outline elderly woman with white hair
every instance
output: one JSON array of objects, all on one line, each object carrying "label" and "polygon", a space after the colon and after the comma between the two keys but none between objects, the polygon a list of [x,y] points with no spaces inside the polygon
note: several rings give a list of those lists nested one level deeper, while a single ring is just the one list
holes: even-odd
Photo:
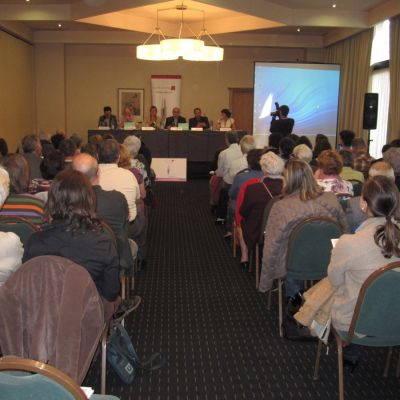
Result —
[{"label": "elderly woman with white hair", "polygon": [[307,145],[303,144],[298,144],[293,150],[292,154],[294,158],[301,160],[309,164],[311,161],[313,157],[313,155],[312,151]]},{"label": "elderly woman with white hair", "polygon": [[[261,233],[264,210],[271,199],[281,193],[283,184],[282,176],[285,164],[281,157],[270,151],[261,156],[260,164],[263,175],[257,182],[246,187],[244,193],[243,201],[240,207],[239,212],[242,218],[241,223],[242,234],[245,245],[245,253],[248,253],[247,249],[252,249],[258,243]],[[242,260],[241,263],[244,269],[248,269],[248,260]]]},{"label": "elderly woman with white hair", "polygon": [[139,170],[143,177],[144,185],[146,187],[150,185],[149,172],[149,168],[145,158],[139,154],[139,152],[141,145],[141,139],[134,135],[131,135],[126,137],[123,143],[125,145],[132,157],[131,160],[131,167],[136,168]]},{"label": "elderly woman with white hair", "polygon": [[[0,286],[4,283],[13,272],[20,267],[24,250],[21,242],[19,238],[15,233],[9,232],[0,232]],[[10,183],[9,176],[6,170],[0,167],[0,209],[9,194],[9,187]]]}]

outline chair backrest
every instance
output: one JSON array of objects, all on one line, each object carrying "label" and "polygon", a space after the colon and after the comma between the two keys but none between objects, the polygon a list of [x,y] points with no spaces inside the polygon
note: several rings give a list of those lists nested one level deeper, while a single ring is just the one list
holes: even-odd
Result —
[{"label": "chair backrest", "polygon": [[326,217],[312,217],[301,221],[292,231],[289,238],[287,257],[287,276],[293,279],[306,280],[316,280],[321,279],[327,275],[327,270],[330,260],[332,246],[331,239],[339,238],[342,233],[340,226],[337,222],[330,218]]},{"label": "chair backrest", "polygon": [[[0,388],[1,398],[5,398],[9,400],[31,398],[51,400],[87,400],[87,398],[78,385],[68,376],[52,366],[33,360],[15,357],[5,357],[0,359],[0,371],[7,371],[0,373]],[[18,375],[12,374],[8,371],[20,371],[30,372],[35,374],[30,374]]]},{"label": "chair backrest", "polygon": [[27,220],[23,218],[17,217],[0,217],[0,231],[5,232],[12,232],[18,235],[22,243],[25,247],[30,237],[33,233],[37,231],[37,227]]},{"label": "chair backrest", "polygon": [[[373,272],[367,279],[361,287],[347,337],[349,343],[353,338],[354,332],[364,335],[361,340],[366,346],[393,346],[400,345],[400,303],[399,299],[400,277],[400,262],[393,262]],[[395,268],[399,270],[394,271]]]},{"label": "chair backrest", "polygon": [[13,355],[32,359],[48,363],[64,372],[78,383],[83,381],[91,362],[104,326],[104,314],[102,301],[92,279],[87,270],[67,259],[55,256],[40,256],[32,259],[22,265],[0,288],[0,347],[4,355]]}]

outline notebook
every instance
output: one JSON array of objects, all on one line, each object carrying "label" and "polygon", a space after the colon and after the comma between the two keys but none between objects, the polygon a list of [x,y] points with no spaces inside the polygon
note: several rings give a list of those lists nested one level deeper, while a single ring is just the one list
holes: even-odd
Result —
[{"label": "notebook", "polygon": [[189,130],[189,123],[178,123],[178,127],[182,129],[183,130]]}]

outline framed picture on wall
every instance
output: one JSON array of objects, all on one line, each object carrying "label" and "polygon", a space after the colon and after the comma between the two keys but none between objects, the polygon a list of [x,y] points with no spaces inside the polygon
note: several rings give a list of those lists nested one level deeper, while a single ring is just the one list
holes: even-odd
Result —
[{"label": "framed picture on wall", "polygon": [[121,120],[123,116],[126,121],[129,121],[131,114],[134,118],[132,122],[143,122],[144,114],[144,89],[118,88],[118,109],[119,117]]}]

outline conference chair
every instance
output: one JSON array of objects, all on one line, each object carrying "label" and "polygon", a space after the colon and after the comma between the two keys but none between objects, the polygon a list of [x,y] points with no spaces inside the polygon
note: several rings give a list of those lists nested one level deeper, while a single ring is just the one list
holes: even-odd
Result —
[{"label": "conference chair", "polygon": [[[288,244],[286,266],[287,273],[286,278],[308,281],[312,283],[321,279],[327,275],[327,270],[330,260],[332,246],[331,239],[336,239],[340,237],[342,233],[340,226],[336,221],[327,217],[311,217],[304,220],[297,224],[290,234]],[[280,337],[283,337],[283,331],[282,327],[283,321],[283,306],[282,279],[278,279],[279,323],[279,331]]]},{"label": "conference chair", "polygon": [[[383,376],[387,377],[392,353],[391,347],[400,345],[400,303],[398,300],[398,288],[400,287],[400,262],[393,262],[382,267],[371,274],[364,283],[360,290],[348,332],[338,331],[332,325],[331,330],[336,340],[338,360],[338,373],[339,399],[344,400],[343,353],[343,346],[350,344],[355,344],[363,346],[380,347],[390,347],[388,354]],[[318,345],[315,365],[314,370],[314,380],[318,380],[319,374],[320,358],[322,346],[322,341],[318,341]],[[396,376],[399,377],[400,369],[400,361],[397,365]]]},{"label": "conference chair", "polygon": [[[56,256],[41,256],[32,259],[22,265],[0,288],[0,327],[0,345],[3,355],[13,355],[45,362],[59,369],[80,385],[86,375],[101,336],[103,332],[103,352],[105,353],[107,327],[107,321],[104,321],[104,310],[102,300],[92,279],[87,270],[67,259]],[[105,379],[105,355],[103,354],[102,374]],[[105,389],[105,380],[102,383],[102,394]]]},{"label": "conference chair", "polygon": [[[75,382],[67,375],[56,368],[44,363],[34,360],[16,357],[4,357],[0,359],[0,397],[9,400],[15,400],[31,398],[34,399],[59,400],[87,400],[86,395],[76,382]],[[118,400],[118,397],[107,395],[91,395],[90,400]]]},{"label": "conference chair", "polygon": [[17,217],[6,217],[2,216],[4,217],[0,217],[0,232],[12,232],[16,234],[20,239],[24,247],[26,246],[31,235],[37,231],[37,227],[27,220],[23,218]]}]

